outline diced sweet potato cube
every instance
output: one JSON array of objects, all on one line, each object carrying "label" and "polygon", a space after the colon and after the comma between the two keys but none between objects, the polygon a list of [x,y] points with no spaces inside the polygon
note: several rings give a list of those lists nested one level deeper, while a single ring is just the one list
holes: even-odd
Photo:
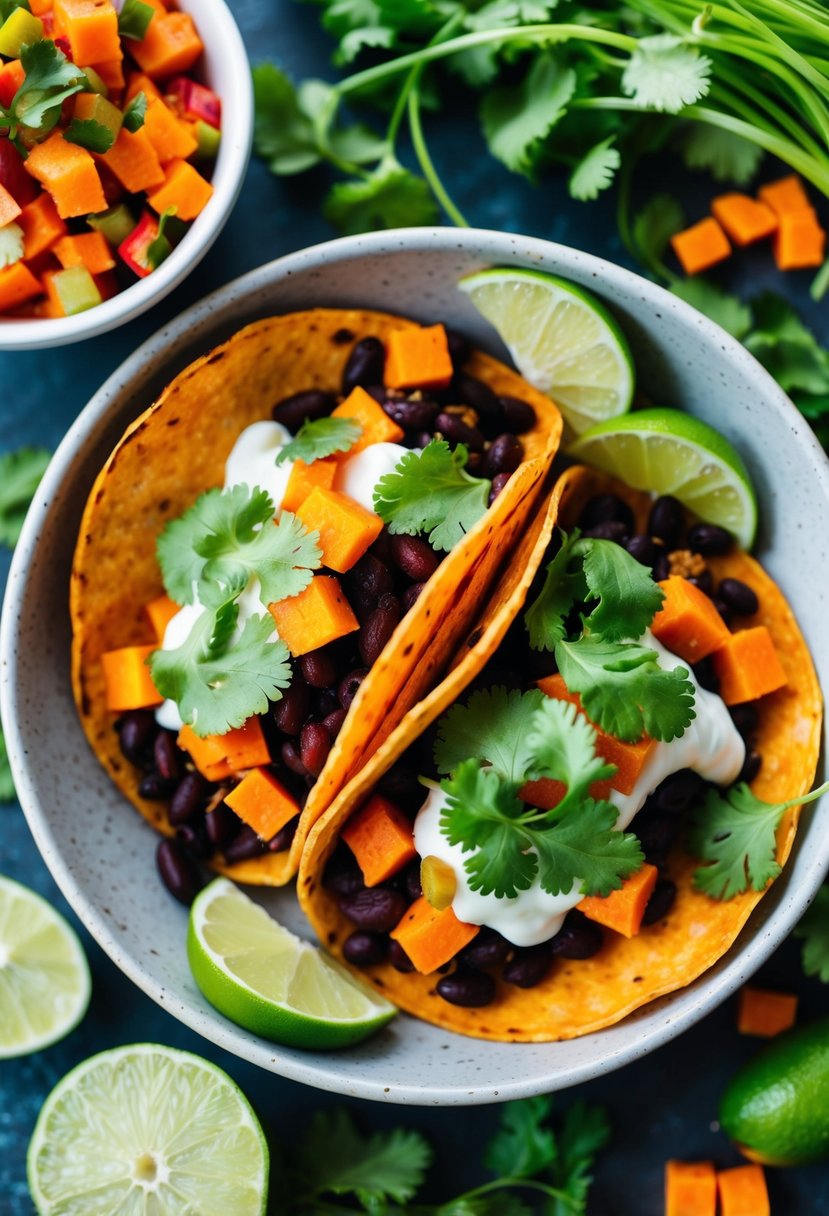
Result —
[{"label": "diced sweet potato cube", "polygon": [[164,174],[156,152],[142,128],[134,133],[122,128],[113,146],[100,159],[129,193],[139,193],[161,185],[164,181]]},{"label": "diced sweet potato cube", "polygon": [[665,1216],[715,1216],[717,1195],[716,1174],[712,1162],[688,1163],[673,1160],[666,1162],[665,1173]]},{"label": "diced sweet potato cube", "polygon": [[269,840],[299,814],[300,808],[297,802],[273,775],[263,768],[252,768],[225,798],[227,805],[264,840]]},{"label": "diced sweet potato cube", "polygon": [[18,218],[21,214],[22,209],[10,192],[0,183],[0,229]]},{"label": "diced sweet potato cube", "polygon": [[111,0],[54,0],[54,12],[57,26],[66,36],[70,43],[73,61],[79,66],[90,66],[104,61],[121,59],[123,55],[118,28],[118,15]]},{"label": "diced sweet potato cube", "polygon": [[727,642],[730,635],[729,630],[712,601],[701,589],[680,576],[672,575],[658,584],[665,593],[665,598],[651,625],[652,634],[668,649],[689,664],[693,664],[705,658]]},{"label": "diced sweet potato cube", "polygon": [[198,736],[189,725],[184,725],[179,733],[177,740],[178,746],[189,754],[198,771],[209,781],[220,781],[232,775],[227,757],[224,736],[213,735],[202,737]]},{"label": "diced sweet potato cube", "polygon": [[186,73],[195,63],[203,51],[203,46],[190,15],[180,12],[169,12],[164,15],[156,14],[150,22],[145,38],[130,44],[131,54],[144,72],[154,80],[163,79],[179,73]]},{"label": "diced sweet potato cube", "polygon": [[343,574],[353,567],[379,535],[383,528],[381,517],[342,493],[317,486],[296,511],[296,515],[310,532],[318,532],[324,566]]},{"label": "diced sweet potato cube", "polygon": [[173,159],[165,167],[163,184],[156,190],[148,195],[147,202],[159,215],[172,208],[177,218],[184,221],[190,221],[198,216],[212,197],[213,187],[192,165],[182,159]]},{"label": "diced sweet potato cube", "polygon": [[397,805],[380,795],[373,795],[347,823],[341,834],[344,841],[352,851],[362,871],[366,887],[371,887],[388,879],[418,856],[414,845],[412,823]]},{"label": "diced sweet potato cube", "polygon": [[332,413],[332,417],[350,418],[360,423],[363,429],[361,436],[345,455],[350,456],[373,444],[383,442],[397,442],[404,437],[404,430],[396,424],[375,400],[362,388],[357,386],[349,395]]},{"label": "diced sweet potato cube", "polygon": [[430,974],[448,962],[479,933],[479,926],[466,924],[458,920],[451,907],[438,912],[422,895],[409,908],[390,935],[403,949],[416,970],[423,974]]},{"label": "diced sweet potato cube", "polygon": [[143,128],[155,151],[162,165],[176,158],[186,159],[196,150],[198,143],[188,128],[167,106],[162,100],[150,99]]},{"label": "diced sweet potato cube", "polygon": [[24,233],[24,258],[29,261],[36,258],[53,247],[56,241],[66,233],[66,226],[59,216],[51,196],[44,191],[23,209],[18,221]]},{"label": "diced sweet potato cube", "polygon": [[826,240],[826,232],[820,224],[816,212],[809,208],[799,212],[785,213],[779,217],[778,226],[774,236],[773,247],[774,258],[780,271],[810,268],[819,266],[823,263]]},{"label": "diced sweet potato cube", "polygon": [[0,312],[6,312],[42,294],[43,288],[39,279],[35,277],[22,260],[0,270]]},{"label": "diced sweet potato cube", "polygon": [[388,387],[397,388],[437,390],[447,388],[454,374],[445,329],[441,323],[432,326],[415,329],[395,330],[390,333],[387,342],[387,354],[384,381]]},{"label": "diced sweet potato cube", "polygon": [[795,1022],[798,1000],[797,995],[758,988],[746,985],[740,990],[737,1023],[739,1033],[760,1037],[770,1038],[793,1026]]},{"label": "diced sweet potato cube", "polygon": [[101,659],[105,684],[107,708],[115,713],[159,705],[163,699],[154,686],[146,659],[156,649],[155,645],[126,647],[103,653]]},{"label": "diced sweet potato cube", "polygon": [[811,207],[811,203],[802,183],[797,175],[792,174],[760,187],[759,194],[760,200],[764,203],[779,217],[785,214],[804,211]]},{"label": "diced sweet potato cube", "polygon": [[197,769],[210,781],[219,781],[236,772],[270,763],[270,756],[259,719],[253,716],[240,727],[219,735],[198,736],[189,724],[183,727],[178,736],[178,745],[189,753]]},{"label": "diced sweet potato cube", "polygon": [[269,609],[274,619],[279,636],[287,645],[292,655],[296,657],[325,645],[359,628],[359,624],[336,579],[329,576],[315,575],[308,586],[299,594],[270,605]]},{"label": "diced sweet potato cube", "polygon": [[731,253],[731,246],[720,224],[712,217],[707,217],[696,224],[674,235],[671,239],[671,245],[686,274],[693,275],[705,270],[727,258]]},{"label": "diced sweet potato cube", "polygon": [[64,236],[55,243],[54,252],[63,267],[85,266],[94,275],[102,274],[115,266],[115,260],[106,239],[98,231]]},{"label": "diced sweet potato cube", "polygon": [[720,1201],[720,1216],[770,1216],[771,1211],[764,1171],[760,1165],[748,1164],[722,1171],[717,1174],[717,1183]]},{"label": "diced sweet potato cube", "polygon": [[633,937],[639,932],[646,907],[657,881],[658,869],[646,862],[639,870],[624,881],[622,887],[605,897],[585,896],[577,906],[588,918],[629,938]]},{"label": "diced sweet potato cube", "polygon": [[139,92],[144,92],[149,104],[152,99],[162,100],[162,93],[156,84],[143,72],[130,72],[127,78],[126,83],[125,103],[129,103]]},{"label": "diced sweet potato cube", "polygon": [[98,172],[92,156],[87,150],[64,140],[61,131],[55,131],[49,138],[32,149],[26,161],[26,170],[40,182],[53,198],[60,217],[65,219],[95,213],[106,209],[107,204]]},{"label": "diced sweet potato cube", "polygon": [[148,603],[145,607],[145,611],[148,617],[159,644],[163,641],[164,636],[167,626],[172,619],[180,610],[179,605],[165,595],[161,595]]},{"label": "diced sweet potato cube", "polygon": [[336,461],[331,459],[320,459],[307,464],[301,460],[297,460],[293,464],[282,502],[282,509],[295,513],[317,487],[328,490],[333,488],[338,466]]},{"label": "diced sweet potato cube", "polygon": [[730,239],[737,245],[742,247],[771,235],[777,229],[777,217],[768,205],[745,194],[737,192],[730,192],[714,199],[711,204],[711,209],[714,216],[721,225]]},{"label": "diced sweet potato cube", "polygon": [[720,683],[720,695],[727,706],[733,705],[756,699],[786,685],[787,679],[768,629],[764,626],[755,626],[729,635],[724,645],[713,654],[712,659],[715,673]]},{"label": "diced sweet potato cube", "polygon": [[125,87],[125,80],[122,56],[113,59],[89,65],[95,70],[109,91],[110,99],[113,94],[118,94]]}]

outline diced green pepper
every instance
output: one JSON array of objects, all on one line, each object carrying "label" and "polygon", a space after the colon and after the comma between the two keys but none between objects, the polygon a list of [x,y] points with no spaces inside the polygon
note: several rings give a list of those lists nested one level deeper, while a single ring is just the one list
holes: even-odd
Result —
[{"label": "diced green pepper", "polygon": [[102,303],[102,296],[89,270],[83,266],[76,266],[55,273],[52,281],[65,315],[72,316]]},{"label": "diced green pepper", "polygon": [[89,90],[104,97],[108,96],[109,91],[108,87],[104,81],[94,68],[85,65],[83,70],[89,84]]},{"label": "diced green pepper", "polygon": [[92,120],[100,124],[112,133],[114,143],[121,129],[123,118],[122,112],[102,95],[95,93],[93,99],[89,105],[83,109],[83,120]]},{"label": "diced green pepper", "polygon": [[195,124],[194,134],[197,140],[198,146],[193,156],[194,160],[201,162],[216,160],[221,140],[221,131],[202,120],[200,120]]},{"label": "diced green pepper", "polygon": [[129,236],[136,226],[136,221],[126,204],[120,203],[96,215],[87,216],[87,222],[91,228],[100,232],[110,244],[117,247]]},{"label": "diced green pepper", "polygon": [[40,19],[32,14],[24,8],[19,7],[13,10],[0,29],[0,55],[11,58],[18,58],[23,45],[30,45],[43,40],[43,25]]}]

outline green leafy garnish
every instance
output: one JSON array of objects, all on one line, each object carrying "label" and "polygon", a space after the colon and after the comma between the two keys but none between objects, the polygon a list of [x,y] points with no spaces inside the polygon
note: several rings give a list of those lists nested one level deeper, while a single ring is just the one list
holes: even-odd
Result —
[{"label": "green leafy garnish", "polygon": [[829,886],[823,886],[819,890],[813,902],[795,929],[794,936],[803,940],[802,955],[802,964],[804,972],[807,976],[817,976],[823,983],[829,983]]},{"label": "green leafy garnish", "polygon": [[148,101],[144,92],[139,90],[128,104],[123,113],[123,126],[129,133],[136,133],[144,124],[146,116]]},{"label": "green leafy garnish", "polygon": [[141,0],[124,0],[118,19],[118,32],[121,37],[137,41],[141,41],[145,38],[154,14],[153,8]]},{"label": "green leafy garnish", "polygon": [[171,598],[179,604],[191,604],[196,598],[211,607],[229,593],[239,595],[251,577],[259,578],[260,600],[265,605],[298,594],[309,584],[321,557],[315,534],[310,534],[291,512],[281,512],[278,521],[274,523],[274,505],[268,494],[262,489],[239,485],[227,490],[213,489],[205,492],[185,514],[170,523],[158,539],[157,552],[165,587]]},{"label": "green leafy garnish", "polygon": [[426,183],[394,160],[384,160],[372,174],[355,181],[337,183],[332,187],[324,206],[325,217],[336,227],[347,235],[387,228],[430,225],[437,222],[438,211]]},{"label": "green leafy garnish", "polygon": [[0,726],[0,803],[10,803],[14,801],[16,793],[9,763],[5,738]]},{"label": "green leafy garnish", "polygon": [[481,108],[482,127],[491,152],[509,168],[531,178],[535,175],[546,137],[563,115],[576,89],[576,75],[570,68],[563,68],[559,60],[550,53],[538,56],[519,84],[496,88],[485,95]]},{"label": "green leafy garnish", "polygon": [[18,540],[26,513],[51,457],[49,452],[43,448],[24,447],[0,455],[0,543],[12,548]]},{"label": "green leafy garnish", "polygon": [[569,182],[569,193],[574,199],[585,201],[594,199],[612,184],[615,175],[621,164],[621,154],[618,148],[614,146],[616,137],[612,135],[607,137],[589,149],[573,170]]},{"label": "green leafy garnish", "polygon": [[374,509],[388,526],[391,533],[413,535],[420,532],[428,533],[429,542],[435,549],[450,551],[486,512],[491,483],[488,479],[474,478],[464,470],[469,456],[466,447],[460,443],[453,451],[445,440],[433,440],[420,453],[411,451],[401,458],[394,471],[383,476],[375,487],[373,499]]},{"label": "green leafy garnish", "polygon": [[0,106],[0,125],[9,127],[9,137],[15,140],[21,127],[33,132],[49,132],[60,119],[62,103],[68,98],[88,87],[88,83],[82,69],[70,62],[51,40],[45,39],[21,48],[20,59],[25,76],[8,109]]},{"label": "green leafy garnish", "polygon": [[325,458],[335,453],[348,451],[360,438],[363,432],[363,427],[358,421],[346,418],[327,417],[314,420],[305,420],[293,440],[284,446],[276,456],[276,464],[280,465],[286,460],[294,461],[301,460],[308,465],[316,460]]},{"label": "green leafy garnish", "polygon": [[686,134],[682,147],[685,163],[691,170],[706,170],[718,181],[739,186],[747,186],[756,175],[764,156],[763,148],[727,130],[707,128],[701,125],[692,125]]},{"label": "green leafy garnish", "polygon": [[111,128],[93,119],[74,119],[63,133],[63,138],[68,142],[101,154],[106,153],[113,145],[115,141],[115,134]]},{"label": "green leafy garnish", "polygon": [[694,887],[715,899],[727,900],[748,890],[762,891],[782,870],[776,859],[776,830],[786,810],[812,802],[829,790],[829,781],[810,793],[776,804],[766,803],[755,796],[747,784],[740,783],[723,793],[713,790],[709,791],[702,806],[692,813],[687,845],[693,855],[710,864],[695,870]]},{"label": "green leafy garnish", "polygon": [[458,702],[439,719],[434,754],[437,771],[444,774],[453,772],[463,760],[472,758],[491,766],[508,781],[520,781],[532,765],[532,751],[527,740],[533,717],[547,699],[538,688],[524,692],[495,687],[474,692],[464,704]]},{"label": "green leafy garnish", "polygon": [[704,97],[710,89],[711,60],[686,44],[683,38],[667,34],[660,34],[639,39],[622,76],[622,90],[643,107],[674,114]]},{"label": "green leafy garnish", "polygon": [[677,281],[671,288],[672,293],[706,315],[738,340],[745,338],[751,328],[753,321],[751,309],[736,297],[725,292],[717,286],[699,277],[695,277]]}]

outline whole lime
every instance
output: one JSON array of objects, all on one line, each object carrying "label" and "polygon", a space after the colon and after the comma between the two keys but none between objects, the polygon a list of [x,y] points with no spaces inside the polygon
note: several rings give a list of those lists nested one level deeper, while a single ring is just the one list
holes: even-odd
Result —
[{"label": "whole lime", "polygon": [[719,1115],[721,1126],[750,1160],[769,1165],[799,1165],[815,1161],[829,1155],[829,1019],[825,1019],[780,1035],[733,1077],[722,1098]]}]

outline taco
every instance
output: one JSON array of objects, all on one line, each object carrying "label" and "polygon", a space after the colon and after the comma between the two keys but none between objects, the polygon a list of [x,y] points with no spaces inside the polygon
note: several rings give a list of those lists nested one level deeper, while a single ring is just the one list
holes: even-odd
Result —
[{"label": "taco", "polygon": [[[477,629],[491,641],[490,660],[482,671],[466,666],[463,656],[347,787],[310,833],[298,878],[299,901],[323,944],[403,1009],[433,1024],[481,1039],[540,1042],[574,1038],[611,1025],[646,1003],[693,982],[727,951],[791,851],[800,807],[772,805],[801,799],[812,786],[819,754],[822,702],[812,661],[791,609],[771,578],[719,528],[690,522],[674,499],[657,500],[580,466],[562,475],[545,510],[560,525],[529,595],[515,593],[515,571],[497,586]],[[743,835],[750,814],[753,841]]]},{"label": "taco", "polygon": [[157,830],[240,881],[278,886],[294,874],[308,828],[437,679],[479,610],[501,565],[541,500],[562,427],[557,407],[509,368],[438,325],[425,327],[393,315],[360,310],[318,309],[256,321],[184,370],[128,429],[96,480],[83,517],[72,573],[73,687],[83,727],[96,755],[119,788]]}]

